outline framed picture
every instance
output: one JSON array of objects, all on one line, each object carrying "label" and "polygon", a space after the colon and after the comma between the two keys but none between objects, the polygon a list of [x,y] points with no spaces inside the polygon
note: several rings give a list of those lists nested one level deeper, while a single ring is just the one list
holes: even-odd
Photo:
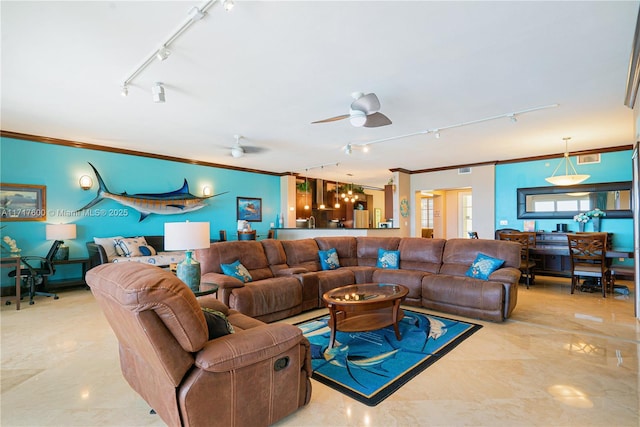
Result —
[{"label": "framed picture", "polygon": [[251,222],[262,222],[262,203],[261,198],[237,197],[237,220],[245,220]]},{"label": "framed picture", "polygon": [[577,164],[581,165],[582,164],[589,164],[600,163],[600,155],[601,154],[598,153],[594,154],[578,155],[577,162]]},{"label": "framed picture", "polygon": [[0,183],[0,216],[2,221],[46,221],[46,187],[37,185],[15,184]]}]

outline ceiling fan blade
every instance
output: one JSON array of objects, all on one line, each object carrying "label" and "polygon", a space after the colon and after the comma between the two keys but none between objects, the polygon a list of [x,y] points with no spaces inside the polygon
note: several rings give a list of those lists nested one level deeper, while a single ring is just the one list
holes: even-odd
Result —
[{"label": "ceiling fan blade", "polygon": [[392,124],[391,120],[382,113],[375,113],[367,116],[367,119],[363,127],[377,127],[384,126]]},{"label": "ceiling fan blade", "polygon": [[380,108],[380,103],[377,97],[374,93],[370,93],[361,97],[354,101],[351,105],[351,110],[357,110],[365,112],[368,115],[372,113],[377,112]]},{"label": "ceiling fan blade", "polygon": [[345,115],[342,115],[326,119],[312,122],[312,124],[323,123],[331,122],[345,119],[350,117],[349,113]]},{"label": "ceiling fan blade", "polygon": [[244,149],[245,154],[257,154],[262,153],[267,151],[268,150],[264,147],[256,146],[246,146],[246,145],[241,147]]}]

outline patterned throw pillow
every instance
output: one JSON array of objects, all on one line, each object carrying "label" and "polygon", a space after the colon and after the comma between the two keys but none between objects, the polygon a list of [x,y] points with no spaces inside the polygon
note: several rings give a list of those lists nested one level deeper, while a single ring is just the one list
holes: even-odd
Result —
[{"label": "patterned throw pillow", "polygon": [[123,239],[123,236],[113,236],[115,237],[100,238],[94,237],[94,243],[95,243],[103,247],[106,255],[109,260],[120,255],[116,251],[115,243],[116,245],[116,240]]},{"label": "patterned throw pillow", "polygon": [[233,326],[229,322],[226,316],[222,312],[204,307],[201,307],[204,316],[206,321],[209,333],[209,340],[211,340],[229,334],[234,333]]},{"label": "patterned throw pillow", "polygon": [[399,269],[400,251],[385,250],[381,248],[378,251],[378,257],[376,267],[386,269]]},{"label": "patterned throw pillow", "polygon": [[481,279],[487,281],[492,273],[503,265],[505,261],[500,259],[494,258],[479,252],[476,258],[466,273],[466,276]]},{"label": "patterned throw pillow", "polygon": [[156,255],[156,251],[148,244],[143,236],[132,238],[124,238],[116,239],[115,244],[116,252],[121,256],[130,257],[134,257],[146,255]]},{"label": "patterned throw pillow", "polygon": [[250,282],[252,281],[252,277],[249,272],[244,265],[241,264],[239,260],[238,260],[230,264],[221,264],[221,268],[224,274],[229,276],[234,277],[244,283]]},{"label": "patterned throw pillow", "polygon": [[321,262],[322,270],[333,270],[339,268],[340,266],[339,260],[337,252],[335,248],[332,248],[327,250],[318,252],[320,261]]}]

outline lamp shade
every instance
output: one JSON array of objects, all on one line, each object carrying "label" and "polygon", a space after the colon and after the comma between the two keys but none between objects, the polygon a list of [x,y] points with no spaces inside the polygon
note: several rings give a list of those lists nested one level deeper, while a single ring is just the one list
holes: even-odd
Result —
[{"label": "lamp shade", "polygon": [[164,246],[166,250],[188,250],[209,248],[210,244],[210,226],[209,222],[187,222],[165,223],[164,227]]},{"label": "lamp shade", "polygon": [[46,224],[46,240],[61,240],[76,239],[76,224]]}]

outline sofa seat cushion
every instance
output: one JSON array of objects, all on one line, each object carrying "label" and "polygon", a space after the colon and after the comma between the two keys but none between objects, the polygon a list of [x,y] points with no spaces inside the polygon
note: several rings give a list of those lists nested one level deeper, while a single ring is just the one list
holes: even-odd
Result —
[{"label": "sofa seat cushion", "polygon": [[414,270],[409,270],[377,269],[373,271],[372,282],[377,283],[384,283],[402,285],[407,287],[409,291],[405,300],[406,304],[419,304],[421,297],[423,276],[431,274],[426,272]]},{"label": "sofa seat cushion", "polygon": [[[279,278],[266,279],[247,283],[242,287],[233,289],[229,297],[229,307],[251,317],[259,319],[274,313],[292,313],[296,314],[301,312],[302,296],[302,288],[298,279],[294,277],[277,277]],[[270,317],[268,321],[272,320]]]},{"label": "sofa seat cushion", "polygon": [[352,270],[345,268],[339,268],[341,269],[326,271],[320,271],[312,273],[308,273],[302,276],[306,276],[312,274],[317,278],[318,284],[319,296],[320,300],[324,293],[335,288],[355,284],[355,277]]},{"label": "sofa seat cushion", "polygon": [[459,315],[486,320],[501,321],[505,318],[503,312],[505,297],[505,289],[502,283],[475,279],[464,276],[460,277],[441,274],[424,276],[422,284],[422,307]]}]

